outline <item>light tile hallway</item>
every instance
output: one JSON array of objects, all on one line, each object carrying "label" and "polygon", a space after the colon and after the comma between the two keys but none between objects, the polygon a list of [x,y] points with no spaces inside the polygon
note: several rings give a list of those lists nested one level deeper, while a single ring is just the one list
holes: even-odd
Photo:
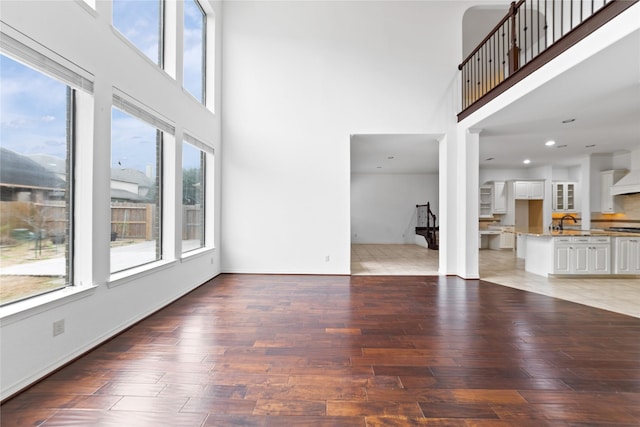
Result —
[{"label": "light tile hallway", "polygon": [[[480,279],[506,286],[570,301],[640,318],[640,279],[636,278],[546,278],[525,272],[523,260],[516,258],[514,250],[480,250],[479,257]],[[351,275],[438,275],[438,251],[430,250],[417,245],[391,244],[354,244],[351,248]]]}]

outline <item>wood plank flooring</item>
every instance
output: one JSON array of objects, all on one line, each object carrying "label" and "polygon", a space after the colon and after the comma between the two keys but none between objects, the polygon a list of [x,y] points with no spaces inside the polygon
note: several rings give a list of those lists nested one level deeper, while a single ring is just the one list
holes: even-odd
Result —
[{"label": "wood plank flooring", "polygon": [[424,425],[482,427],[519,426],[640,426],[640,319],[481,281],[466,281],[453,277],[375,276],[292,276],[223,274],[2,405],[1,426],[419,426]]}]

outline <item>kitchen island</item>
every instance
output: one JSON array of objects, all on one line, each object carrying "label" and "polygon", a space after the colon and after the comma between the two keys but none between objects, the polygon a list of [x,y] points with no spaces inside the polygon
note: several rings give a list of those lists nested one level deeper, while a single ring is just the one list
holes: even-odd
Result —
[{"label": "kitchen island", "polygon": [[525,259],[525,271],[546,277],[560,275],[609,275],[613,274],[626,275],[633,275],[640,274],[640,238],[637,234],[599,230],[571,230],[557,231],[541,231],[517,232],[519,245],[525,246],[518,249],[518,256]]}]

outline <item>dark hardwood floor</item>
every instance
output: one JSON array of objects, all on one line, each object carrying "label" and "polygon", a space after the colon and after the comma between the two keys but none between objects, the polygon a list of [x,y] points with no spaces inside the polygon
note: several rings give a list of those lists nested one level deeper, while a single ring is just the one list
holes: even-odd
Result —
[{"label": "dark hardwood floor", "polygon": [[634,318],[481,281],[465,281],[455,277],[303,276],[245,275],[221,275],[1,406],[1,426],[419,426],[640,426],[640,319]]}]

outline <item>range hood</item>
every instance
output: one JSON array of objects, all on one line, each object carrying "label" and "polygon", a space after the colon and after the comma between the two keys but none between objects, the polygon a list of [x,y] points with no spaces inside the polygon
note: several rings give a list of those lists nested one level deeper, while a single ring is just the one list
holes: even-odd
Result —
[{"label": "range hood", "polygon": [[616,195],[631,194],[640,193],[640,169],[632,170],[618,181],[611,186],[610,193],[612,195]]}]

